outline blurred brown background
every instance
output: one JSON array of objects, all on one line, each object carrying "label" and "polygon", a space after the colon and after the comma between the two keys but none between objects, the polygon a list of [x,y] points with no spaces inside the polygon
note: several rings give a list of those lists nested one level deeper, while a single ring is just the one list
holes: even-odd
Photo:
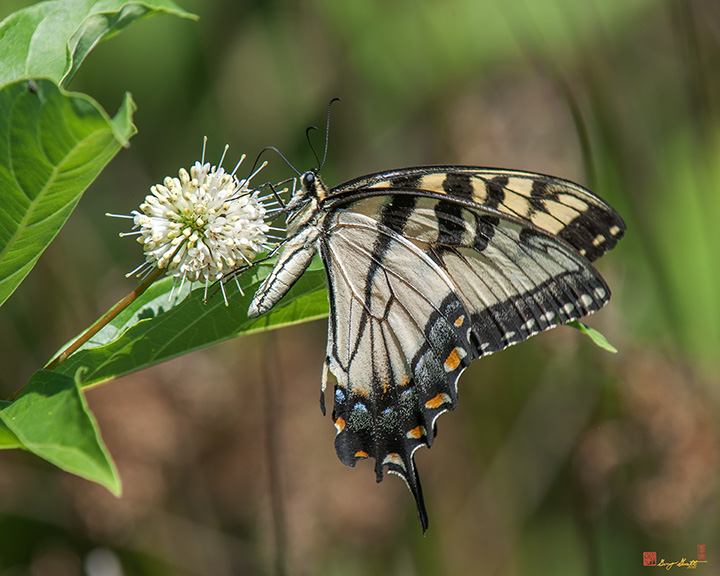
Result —
[{"label": "blurred brown background", "polygon": [[[301,171],[316,165],[305,139],[305,126],[323,123],[330,97],[344,98],[334,109],[325,180],[330,186],[364,173],[407,165],[450,163],[517,168],[564,176],[590,186],[623,214],[629,227],[625,240],[598,264],[615,293],[609,306],[589,320],[621,351],[616,356],[600,350],[574,330],[559,328],[473,365],[460,380],[460,408],[441,418],[435,448],[416,453],[432,525],[423,538],[411,496],[395,476],[376,486],[371,462],[347,469],[335,458],[332,423],[317,407],[327,325],[321,321],[227,343],[90,390],[87,397],[125,484],[122,499],[21,452],[0,453],[0,575],[118,576],[271,574],[418,575],[648,574],[663,568],[642,567],[642,552],[657,551],[658,560],[696,559],[697,544],[706,544],[708,562],[696,568],[703,574],[720,574],[720,376],[720,280],[717,223],[720,213],[720,4],[715,0],[447,0],[179,1],[202,17],[198,23],[166,16],[143,21],[95,49],[69,88],[93,95],[113,114],[127,89],[134,94],[139,132],[95,183],[41,261],[0,312],[0,392],[6,398],[58,349],[136,285],[124,277],[142,258],[134,241],[117,237],[124,223],[104,218],[104,212],[130,213],[153,184],[198,160],[204,134],[209,137],[208,159],[217,161],[226,142],[231,143],[228,165],[244,151],[251,159],[266,145],[276,145]],[[283,162],[270,156],[264,178],[275,181],[292,175]],[[3,0],[0,17],[30,3]]]}]

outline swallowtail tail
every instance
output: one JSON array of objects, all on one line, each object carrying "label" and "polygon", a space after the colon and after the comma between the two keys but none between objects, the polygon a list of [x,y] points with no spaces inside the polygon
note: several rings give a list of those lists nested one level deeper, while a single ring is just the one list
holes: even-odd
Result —
[{"label": "swallowtail tail", "polygon": [[613,247],[626,231],[623,220],[613,208],[581,186],[565,180],[528,172],[459,166],[423,166],[368,174],[328,190],[315,170],[304,173],[287,206],[287,238],[275,266],[256,292],[247,314],[252,318],[270,310],[285,294],[319,252],[326,270],[330,308],[327,349],[323,378],[321,404],[325,413],[324,394],[329,373],[335,377],[333,418],[337,431],[335,446],[341,462],[352,467],[359,459],[374,458],[378,482],[385,468],[404,479],[415,499],[423,531],[429,525],[413,454],[420,447],[433,445],[437,416],[457,406],[457,378],[470,363],[549,328],[578,319],[603,307],[610,297],[610,289],[591,263]]}]

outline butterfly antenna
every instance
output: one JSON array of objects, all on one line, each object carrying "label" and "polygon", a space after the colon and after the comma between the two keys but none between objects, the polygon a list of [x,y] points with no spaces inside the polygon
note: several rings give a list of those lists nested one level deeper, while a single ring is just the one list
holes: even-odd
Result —
[{"label": "butterfly antenna", "polygon": [[[276,202],[281,206],[280,210],[284,210],[287,208],[285,203],[276,190],[274,185],[269,182],[265,184],[270,188],[272,194]],[[284,181],[280,183],[277,185],[279,186],[288,181]],[[295,181],[295,179],[291,179],[289,180]]]},{"label": "butterfly antenna", "polygon": [[316,160],[316,166],[318,166],[317,170],[319,171],[320,167],[320,160],[310,138],[310,131],[319,129],[315,126],[309,126],[306,130],[306,139],[311,150]]},{"label": "butterfly antenna", "polygon": [[[278,154],[287,165],[295,172],[298,177],[301,176],[300,172],[296,169],[284,155],[274,146],[268,146],[260,151],[253,164],[249,176],[242,182],[246,182],[254,176],[260,170],[256,168],[262,155],[268,150],[273,151]],[[275,188],[271,183],[268,182],[262,186],[268,186],[276,200],[283,209],[285,208],[285,203],[279,195]],[[286,182],[294,180],[294,178],[289,179],[281,182],[277,185],[281,185]]]},{"label": "butterfly antenna", "polygon": [[268,146],[261,150],[257,157],[253,166],[253,170],[251,170],[251,174],[252,174],[259,160],[263,153],[267,151],[273,151],[278,154],[283,161],[295,172],[299,178],[301,174],[294,166],[276,147],[272,146]]},{"label": "butterfly antenna", "polygon": [[323,156],[322,161],[318,167],[318,171],[321,169],[325,162],[327,156],[329,139],[330,118],[331,112],[331,108],[334,102],[341,101],[341,98],[337,97],[331,99],[328,105],[328,109],[326,123],[326,129],[325,144]]}]

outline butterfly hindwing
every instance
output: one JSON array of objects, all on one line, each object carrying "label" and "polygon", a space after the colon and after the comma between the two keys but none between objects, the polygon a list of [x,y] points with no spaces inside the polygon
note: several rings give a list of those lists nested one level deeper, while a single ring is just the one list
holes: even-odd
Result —
[{"label": "butterfly hindwing", "polygon": [[[427,525],[420,486],[412,455],[420,445],[432,445],[434,420],[439,413],[455,406],[457,399],[455,382],[460,368],[468,364],[466,330],[454,322],[457,315],[470,315],[457,300],[450,320],[447,305],[440,306],[452,291],[452,279],[413,243],[391,229],[383,227],[366,215],[349,211],[339,211],[326,221],[329,225],[321,243],[321,253],[328,272],[330,307],[327,368],[336,378],[334,419],[337,430],[336,448],[341,461],[352,466],[358,459],[375,458],[378,481],[385,467],[404,478],[417,501],[421,520]],[[396,205],[392,216],[402,219]]]}]

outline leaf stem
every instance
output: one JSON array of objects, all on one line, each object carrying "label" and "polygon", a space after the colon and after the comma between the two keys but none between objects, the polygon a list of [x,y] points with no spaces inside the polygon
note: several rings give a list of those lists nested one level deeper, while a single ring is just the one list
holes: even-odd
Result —
[{"label": "leaf stem", "polygon": [[147,288],[166,271],[157,267],[139,286],[117,303],[104,315],[75,340],[49,362],[44,368],[46,370],[51,370],[66,359],[112,320],[138,297],[147,290]]},{"label": "leaf stem", "polygon": [[[84,332],[74,340],[64,349],[45,365],[44,370],[52,370],[65,360],[76,351],[103,328],[128,306],[147,290],[147,288],[165,272],[165,269],[156,268],[147,278],[130,293],[117,303],[106,313]],[[7,399],[13,402],[25,387],[24,385]]]}]

